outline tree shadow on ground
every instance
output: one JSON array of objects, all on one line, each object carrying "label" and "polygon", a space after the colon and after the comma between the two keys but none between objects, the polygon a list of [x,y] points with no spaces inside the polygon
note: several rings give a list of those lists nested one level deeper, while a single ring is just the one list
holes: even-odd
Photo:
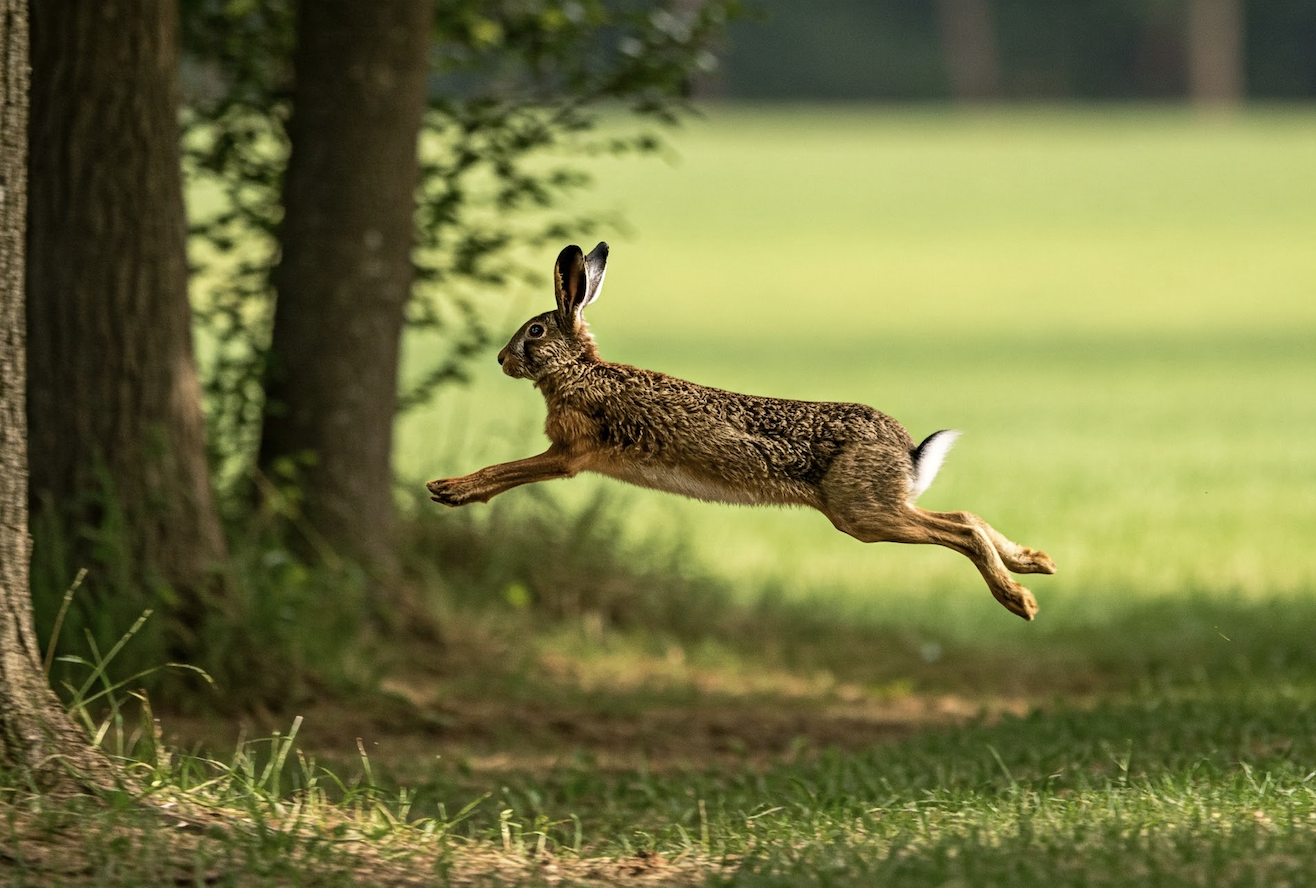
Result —
[{"label": "tree shadow on ground", "polygon": [[284,711],[263,710],[222,717],[165,717],[165,728],[183,745],[230,750],[238,738],[285,733],[293,716],[303,716],[299,743],[327,760],[355,760],[361,747],[401,779],[426,776],[435,763],[469,773],[538,770],[581,760],[604,770],[764,767],[829,748],[854,751],[928,731],[1057,708],[1087,709],[1110,699],[1289,688],[1302,695],[1316,688],[1316,650],[1310,643],[1310,627],[1316,624],[1316,602],[1303,599],[1255,602],[1194,598],[1156,601],[1130,607],[1106,625],[1038,632],[1012,647],[947,640],[930,661],[917,634],[897,627],[839,621],[823,612],[793,611],[784,605],[717,626],[701,639],[634,631],[611,633],[561,623],[546,628],[523,614],[468,612],[451,619],[440,644],[414,639],[395,650],[395,666],[379,693],[327,696]]}]

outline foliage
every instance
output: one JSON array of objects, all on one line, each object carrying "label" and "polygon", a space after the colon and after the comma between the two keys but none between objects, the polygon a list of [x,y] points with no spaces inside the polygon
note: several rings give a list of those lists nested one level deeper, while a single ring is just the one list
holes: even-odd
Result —
[{"label": "foliage", "polygon": [[634,502],[631,493],[600,489],[584,503],[569,507],[548,496],[536,496],[530,501],[494,502],[485,510],[439,510],[418,499],[405,524],[405,548],[411,572],[432,603],[440,607],[485,608],[492,600],[550,623],[587,621],[601,629],[646,629],[688,637],[700,635],[729,614],[732,598],[728,582],[712,578],[692,555],[684,538],[659,531],[626,539],[618,532]]},{"label": "foliage", "polygon": [[[311,569],[274,541],[270,529],[280,498],[265,500],[231,539],[230,560],[213,579],[224,595],[203,594],[184,625],[177,615],[177,596],[166,582],[141,582],[124,542],[123,516],[108,480],[94,496],[102,522],[78,528],[97,556],[98,574],[92,584],[68,574],[73,543],[46,509],[46,526],[34,528],[43,543],[35,549],[31,573],[35,622],[54,686],[68,699],[77,700],[88,690],[81,672],[87,663],[96,664],[98,682],[110,675],[116,683],[132,675],[131,688],[148,690],[190,711],[259,706],[279,708],[294,705],[316,691],[349,693],[376,683],[380,672],[368,617],[365,576],[355,566],[330,559]],[[185,668],[161,668],[185,659]],[[333,598],[334,607],[323,607],[325,597]]]},{"label": "foliage", "polygon": [[[660,140],[637,122],[672,124],[688,109],[684,96],[690,78],[713,67],[712,42],[738,6],[737,0],[715,0],[695,6],[604,0],[437,3],[432,84],[421,146],[422,172],[416,230],[417,289],[408,316],[411,329],[438,331],[441,348],[401,401],[404,407],[424,402],[438,386],[462,378],[464,362],[486,342],[475,295],[526,278],[515,248],[583,236],[598,222],[571,209],[565,199],[590,179],[571,157],[654,150]],[[286,162],[294,17],[293,0],[183,0],[183,20],[191,96],[184,116],[187,176],[191,193],[202,196],[193,212],[193,256],[210,287],[197,300],[198,317],[211,350],[203,373],[209,406],[210,451],[224,491],[240,490],[259,434],[264,358],[273,317],[269,271],[277,260],[281,175]],[[596,129],[602,117],[617,105],[633,114],[638,127],[604,136]]]}]

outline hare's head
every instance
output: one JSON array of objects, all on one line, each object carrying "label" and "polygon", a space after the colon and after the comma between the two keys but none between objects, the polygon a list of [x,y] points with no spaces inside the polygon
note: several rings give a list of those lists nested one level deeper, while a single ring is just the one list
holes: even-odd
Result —
[{"label": "hare's head", "polygon": [[604,278],[608,246],[601,241],[587,257],[578,246],[572,245],[562,250],[556,262],[554,275],[557,309],[531,318],[516,333],[498,355],[498,361],[507,375],[537,381],[559,368],[583,361],[595,361],[600,358],[582,311],[597,298]]}]

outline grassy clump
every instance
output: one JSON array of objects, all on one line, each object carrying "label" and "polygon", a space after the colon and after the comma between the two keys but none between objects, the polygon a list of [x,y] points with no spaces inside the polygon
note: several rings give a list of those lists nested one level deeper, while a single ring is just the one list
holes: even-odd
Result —
[{"label": "grassy clump", "polygon": [[730,583],[708,571],[692,553],[688,536],[655,530],[638,538],[623,532],[634,503],[628,492],[614,489],[599,490],[586,501],[571,505],[529,488],[517,500],[497,500],[480,509],[453,510],[418,501],[409,513],[403,546],[412,575],[432,606],[440,610],[497,608],[533,612],[538,621],[591,621],[601,628],[643,629],[661,634],[695,635],[727,613],[732,604]]}]

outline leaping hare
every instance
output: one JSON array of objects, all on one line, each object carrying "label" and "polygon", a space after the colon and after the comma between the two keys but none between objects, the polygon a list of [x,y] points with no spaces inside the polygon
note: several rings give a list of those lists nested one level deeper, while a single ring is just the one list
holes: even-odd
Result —
[{"label": "leaping hare", "polygon": [[959,432],[936,431],[917,446],[900,422],[861,404],[797,401],[739,394],[702,386],[656,372],[602,360],[582,313],[597,298],[604,279],[608,246],[602,242],[587,256],[574,244],[562,250],[555,265],[556,310],[530,318],[497,356],[507,375],[531,380],[546,398],[548,449],[542,454],[426,484],[434,501],[452,506],[485,501],[513,487],[592,471],[637,485],[715,502],[809,506],[822,512],[840,530],[864,542],[930,543],[945,546],[966,555],[981,573],[995,598],[1013,613],[1031,621],[1038,607],[1032,594],[1007,573],[1054,573],[1055,565],[1046,553],[1013,543],[974,513],[934,512],[918,508],[913,501],[930,485]]}]

